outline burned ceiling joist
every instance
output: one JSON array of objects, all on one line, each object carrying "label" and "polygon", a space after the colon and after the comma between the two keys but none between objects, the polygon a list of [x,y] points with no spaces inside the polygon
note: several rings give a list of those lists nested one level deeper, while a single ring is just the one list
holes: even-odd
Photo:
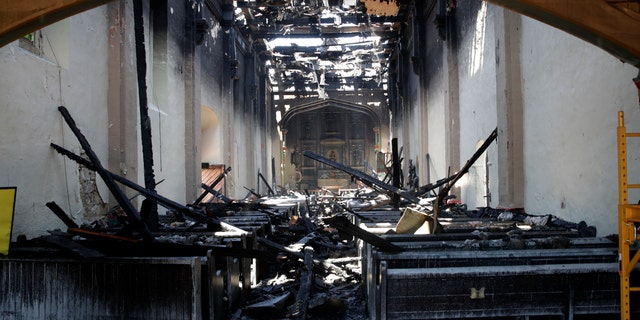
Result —
[{"label": "burned ceiling joist", "polygon": [[[329,98],[332,92],[340,95],[355,92],[387,90],[389,70],[396,70],[392,65],[393,57],[398,52],[401,30],[408,20],[410,1],[330,0],[291,0],[273,1],[247,0],[236,2],[234,22],[245,38],[252,42],[260,58],[264,61],[274,93],[288,92],[301,97],[316,96],[322,98]],[[375,94],[380,97],[386,100],[388,96]]]}]

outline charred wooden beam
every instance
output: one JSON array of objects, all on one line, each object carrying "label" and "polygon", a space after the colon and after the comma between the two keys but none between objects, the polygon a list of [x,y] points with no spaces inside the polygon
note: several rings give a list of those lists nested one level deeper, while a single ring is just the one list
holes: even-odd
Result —
[{"label": "charred wooden beam", "polygon": [[251,189],[250,189],[245,186],[242,187],[245,189],[254,196],[258,198],[262,198],[262,195],[258,193]]},{"label": "charred wooden beam", "polygon": [[293,252],[291,251],[300,252],[306,247],[307,243],[318,237],[318,233],[312,232],[307,235],[299,240],[295,243],[290,245],[287,247],[288,251]]},{"label": "charred wooden beam", "polygon": [[[137,191],[144,196],[154,200],[168,209],[176,210],[197,221],[202,221],[206,220],[206,216],[198,212],[193,208],[185,206],[162,196],[154,192],[152,192],[137,184],[125,178],[110,172],[108,170],[104,170],[106,174],[110,175],[114,180],[124,185]],[[58,145],[51,143],[51,147],[59,153],[66,156],[91,170],[97,171],[97,167],[91,162]]]},{"label": "charred wooden beam", "polygon": [[304,263],[301,269],[300,276],[300,284],[295,303],[289,308],[290,315],[295,319],[302,320],[306,318],[306,313],[309,301],[309,297],[313,282],[313,249],[310,247],[305,247],[304,252]]},{"label": "charred wooden beam", "polygon": [[72,131],[78,140],[81,146],[86,153],[94,167],[96,172],[98,173],[116,200],[128,217],[131,223],[137,227],[145,241],[153,241],[153,236],[147,226],[142,222],[141,218],[132,204],[114,180],[112,176],[102,165],[99,159],[91,147],[88,141],[78,128],[74,120],[68,111],[63,105],[57,108]]},{"label": "charred wooden beam", "polygon": [[158,206],[157,202],[151,199],[147,198],[142,201],[140,209],[140,215],[142,220],[144,224],[148,226],[150,230],[154,232],[159,231],[159,227],[158,210],[157,211]]},{"label": "charred wooden beam", "polygon": [[352,224],[346,217],[342,216],[335,216],[324,220],[328,223],[333,227],[337,229],[342,232],[346,233],[350,235],[358,238],[384,251],[388,251],[397,252],[404,250],[403,249],[386,240],[379,237]]},{"label": "charred wooden beam", "polygon": [[456,177],[454,174],[453,176],[449,176],[449,177],[438,180],[434,183],[429,183],[419,188],[418,189],[416,193],[417,196],[424,196],[431,191],[444,185],[452,180]]},{"label": "charred wooden beam", "polygon": [[491,144],[497,137],[497,128],[495,128],[485,141],[476,151],[472,156],[461,169],[454,176],[447,184],[438,194],[438,199],[437,203],[442,203],[445,197],[456,182],[463,176],[467,173],[470,168],[477,160],[487,149]]},{"label": "charred wooden beam", "polygon": [[78,228],[78,226],[66,213],[63,209],[59,207],[54,201],[46,203],[46,206],[69,228]]},{"label": "charred wooden beam", "polygon": [[[213,189],[220,181],[222,181],[231,170],[231,167],[227,167],[220,176],[217,177],[209,186],[209,188]],[[194,201],[193,205],[198,205],[206,196],[209,192],[206,188],[205,191]]]},{"label": "charred wooden beam", "polygon": [[113,240],[123,242],[136,243],[140,240],[118,235],[114,235],[106,233],[76,228],[69,227],[67,231],[68,233],[80,236],[89,239],[94,239]]},{"label": "charred wooden beam", "polygon": [[301,253],[297,251],[292,250],[282,245],[268,239],[260,237],[259,238],[258,236],[257,241],[262,244],[273,249],[283,252],[289,255],[297,258],[304,259],[304,254]]},{"label": "charred wooden beam", "polygon": [[419,203],[420,199],[410,193],[383,182],[368,175],[361,171],[343,165],[339,163],[323,157],[309,151],[304,151],[303,155],[307,157],[328,165],[349,174],[354,177],[366,184],[371,186],[375,186],[391,193],[396,194],[414,203]]},{"label": "charred wooden beam", "polygon": [[221,193],[205,184],[201,184],[202,188],[206,191],[212,194],[216,197],[220,199],[225,203],[231,203],[233,200],[227,197]]},{"label": "charred wooden beam", "polygon": [[[151,122],[148,111],[147,89],[146,78],[147,65],[146,60],[146,53],[144,40],[145,36],[144,32],[143,9],[142,0],[133,0],[134,22],[134,30],[137,76],[140,124],[141,136],[141,141],[145,188],[151,192],[155,192],[155,180],[152,142],[151,127]],[[147,202],[146,213],[150,222],[155,225],[150,228],[157,229],[158,218],[157,207],[157,203],[153,202]]]},{"label": "charred wooden beam", "polygon": [[[397,188],[401,188],[400,181],[401,173],[401,169],[400,156],[398,148],[398,142],[397,138],[393,138],[392,141],[392,180],[393,186]],[[400,198],[398,194],[394,194],[392,197],[392,202],[395,209],[399,208]]]},{"label": "charred wooden beam", "polygon": [[266,180],[262,173],[258,172],[258,175],[260,179],[261,179],[268,189],[269,195],[275,195],[275,193],[274,191]]},{"label": "charred wooden beam", "polygon": [[485,141],[476,151],[463,167],[447,184],[439,193],[436,201],[434,205],[433,218],[435,222],[431,231],[431,232],[435,233],[436,227],[438,226],[437,219],[438,212],[439,208],[443,203],[446,196],[450,190],[461,177],[468,172],[469,169],[482,154],[486,151],[489,146],[497,137],[497,128],[495,128]]},{"label": "charred wooden beam", "polygon": [[67,250],[79,255],[84,258],[101,258],[105,256],[102,253],[93,249],[88,248],[74,241],[69,238],[63,236],[53,235],[48,235],[46,236],[42,236],[36,239],[53,245],[59,248]]}]

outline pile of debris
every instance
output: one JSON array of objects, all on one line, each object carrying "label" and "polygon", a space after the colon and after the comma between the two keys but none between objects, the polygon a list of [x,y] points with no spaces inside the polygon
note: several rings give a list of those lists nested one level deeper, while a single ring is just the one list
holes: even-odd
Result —
[{"label": "pile of debris", "polygon": [[[400,252],[414,249],[401,246],[397,236],[434,237],[451,241],[439,241],[430,249],[445,250],[520,250],[546,248],[569,248],[573,238],[595,236],[595,229],[583,223],[569,223],[551,215],[536,216],[528,214],[523,210],[486,208],[467,210],[463,204],[452,200],[444,207],[438,220],[438,234],[430,233],[431,216],[419,206],[407,206],[401,212],[388,205],[371,210],[361,210],[371,203],[373,189],[359,189],[360,199],[352,194],[344,196],[321,194],[303,195],[293,192],[286,196],[264,197],[254,202],[204,203],[200,206],[210,215],[204,223],[190,219],[177,210],[160,217],[158,230],[153,232],[153,241],[143,241],[139,235],[129,233],[130,226],[125,214],[120,211],[113,212],[88,225],[79,227],[52,202],[47,205],[70,226],[67,231],[53,231],[48,235],[13,245],[13,254],[25,254],[37,249],[38,255],[44,251],[59,255],[65,252],[87,258],[159,256],[204,256],[230,257],[241,260],[236,275],[238,284],[234,290],[230,286],[233,281],[226,280],[222,295],[219,319],[367,319],[367,295],[363,279],[363,259],[367,259],[364,247],[369,246],[383,252]],[[231,264],[218,268],[231,272]],[[386,196],[378,194],[378,201],[385,202]]]},{"label": "pile of debris", "polygon": [[[380,304],[388,300],[378,292],[386,268],[410,265],[402,261],[395,265],[394,254],[415,251],[416,256],[435,251],[477,251],[545,249],[565,249],[574,246],[576,238],[595,237],[596,230],[584,222],[570,223],[552,215],[534,216],[521,209],[478,208],[471,211],[448,194],[449,190],[497,136],[495,129],[485,143],[458,173],[432,184],[406,191],[336,162],[306,151],[305,156],[345,172],[367,185],[348,194],[335,194],[318,190],[304,193],[290,192],[286,195],[262,196],[254,192],[244,201],[234,201],[213,189],[218,180],[210,185],[203,185],[204,193],[193,204],[183,205],[108,171],[102,166],[64,107],[60,107],[61,113],[79,140],[89,160],[51,143],[55,150],[99,174],[118,202],[119,206],[91,224],[79,226],[53,201],[46,205],[68,226],[66,231],[54,230],[48,235],[29,240],[22,238],[10,248],[12,257],[44,257],[63,256],[100,261],[111,258],[144,257],[199,257],[193,268],[197,274],[192,282],[200,296],[192,296],[197,305],[192,312],[204,318],[225,319],[366,319],[380,315]],[[145,197],[138,212],[116,182],[135,190]],[[214,203],[200,203],[206,194],[212,194],[219,200]],[[157,205],[168,208],[170,214],[157,216]],[[122,314],[136,318],[140,314]]]}]

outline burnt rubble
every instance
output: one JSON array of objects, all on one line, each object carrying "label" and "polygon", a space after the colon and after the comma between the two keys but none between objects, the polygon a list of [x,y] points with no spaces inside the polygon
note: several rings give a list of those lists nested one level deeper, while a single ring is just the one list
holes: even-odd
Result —
[{"label": "burnt rubble", "polygon": [[[185,304],[193,307],[186,312],[197,318],[227,319],[377,319],[386,314],[399,316],[421,305],[411,301],[414,291],[426,296],[432,295],[422,284],[432,279],[469,277],[475,284],[469,289],[464,284],[447,286],[447,290],[471,290],[471,300],[484,299],[496,277],[517,277],[523,284],[539,282],[531,276],[556,274],[597,274],[594,281],[615,275],[615,242],[596,237],[596,229],[583,221],[576,223],[566,221],[551,214],[533,215],[520,208],[468,208],[448,192],[461,173],[432,184],[408,191],[309,152],[304,155],[341,170],[364,183],[367,187],[339,191],[315,190],[277,195],[272,189],[267,197],[251,192],[245,200],[232,200],[209,185],[203,185],[204,193],[194,203],[183,205],[138,185],[103,168],[78,130],[74,130],[90,159],[85,159],[55,144],[50,145],[57,151],[111,181],[110,191],[120,194],[119,205],[91,223],[80,226],[52,201],[46,205],[67,226],[67,230],[53,230],[47,235],[27,240],[24,236],[11,245],[10,258],[24,261],[68,259],[63,263],[77,263],[81,273],[98,280],[92,273],[106,265],[183,266],[191,280],[177,281],[177,285],[185,285]],[[138,283],[144,273],[125,279],[109,278],[118,294],[104,294],[104,300],[121,299],[87,311],[89,315],[114,312],[125,317],[147,317],[157,308],[157,302],[130,297],[130,289],[120,289],[120,281],[144,285],[156,284],[157,278]],[[440,314],[471,315],[478,309],[468,301],[452,302],[446,296],[442,305],[432,304],[428,309]],[[138,212],[120,188],[120,184],[133,189],[145,198]],[[528,297],[542,297],[532,314],[550,309],[543,291],[530,293]],[[504,302],[504,309],[483,310],[483,315],[502,316],[512,310],[510,302]],[[167,208],[167,214],[152,219],[154,204]],[[604,294],[602,312],[610,312],[609,299],[616,299],[609,292]],[[432,317],[422,308],[411,311],[417,316]],[[174,310],[177,298],[164,303],[168,310]],[[214,195],[213,202],[201,202],[207,192]],[[61,109],[70,126],[75,127],[70,115]],[[482,148],[486,148],[496,136],[494,132]],[[450,297],[467,294],[451,291]],[[475,154],[465,168],[475,161]]]},{"label": "burnt rubble", "polygon": [[[115,211],[88,225],[77,226],[58,208],[55,213],[70,225],[67,231],[52,231],[49,235],[19,242],[12,246],[12,256],[27,256],[47,252],[47,256],[79,256],[85,259],[107,259],[111,257],[151,257],[190,256],[215,257],[220,272],[235,274],[235,280],[225,279],[224,285],[220,319],[368,319],[363,270],[364,246],[371,246],[382,252],[394,252],[418,250],[457,250],[470,251],[556,249],[567,249],[582,238],[595,236],[595,229],[583,223],[570,223],[551,215],[533,216],[520,209],[479,208],[467,211],[463,204],[451,200],[440,215],[441,230],[436,234],[396,234],[397,223],[403,214],[389,206],[378,207],[373,211],[363,211],[371,201],[371,189],[361,189],[359,193],[368,195],[360,200],[352,194],[334,195],[322,191],[306,196],[292,192],[289,196],[263,197],[254,202],[202,203],[202,207],[218,224],[199,223],[174,211],[160,219],[158,231],[152,232],[153,241],[146,241],[140,234],[128,233],[129,221],[124,213]],[[424,242],[418,246],[401,245],[407,238]],[[417,211],[418,206],[403,209]],[[239,266],[233,267],[234,261],[240,261]]]}]

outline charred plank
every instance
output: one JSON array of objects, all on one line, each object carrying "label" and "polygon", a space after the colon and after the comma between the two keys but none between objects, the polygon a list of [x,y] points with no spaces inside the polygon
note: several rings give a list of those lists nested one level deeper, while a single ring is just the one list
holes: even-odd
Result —
[{"label": "charred plank", "polygon": [[227,197],[221,193],[205,184],[201,184],[202,188],[206,191],[212,194],[216,197],[220,199],[225,203],[231,203],[233,200]]},{"label": "charred plank", "polygon": [[262,174],[263,173],[258,172],[258,175],[260,179],[261,179],[268,189],[268,194],[271,195],[275,195],[275,193],[274,191],[268,183]]},{"label": "charred plank", "polygon": [[153,236],[147,226],[142,222],[141,218],[132,204],[121,189],[115,182],[112,176],[102,165],[99,159],[91,147],[88,141],[79,129],[67,109],[63,106],[59,106],[58,109],[65,121],[72,131],[78,140],[81,146],[89,158],[95,169],[111,192],[118,203],[126,214],[133,225],[137,226],[143,238],[147,241],[153,241]]},{"label": "charred plank", "polygon": [[79,255],[80,256],[86,258],[100,258],[105,256],[98,251],[88,248],[66,237],[55,235],[48,235],[46,236],[42,236],[37,239],[53,245],[59,248],[67,250]]},{"label": "charred plank", "polygon": [[368,175],[361,171],[343,165],[339,163],[311,152],[309,151],[304,151],[304,156],[328,165],[349,174],[354,177],[366,184],[371,186],[375,186],[384,190],[400,196],[414,203],[419,203],[420,199],[408,192],[396,187],[385,183]]},{"label": "charred plank", "polygon": [[436,223],[434,223],[434,227],[432,228],[431,232],[435,233],[436,232],[438,211],[439,211],[439,207],[443,205],[444,199],[448,194],[450,190],[457,181],[468,172],[469,169],[475,162],[487,149],[491,144],[497,137],[497,126],[477,150],[461,169],[443,188],[438,194],[437,200],[434,205],[433,215],[433,219]]},{"label": "charred plank", "polygon": [[[124,185],[137,191],[146,197],[154,200],[168,209],[176,210],[197,221],[202,221],[206,220],[206,217],[200,213],[196,212],[194,208],[187,207],[174,201],[164,197],[152,191],[150,191],[139,185],[123,177],[105,170],[106,174],[110,175],[114,180]],[[66,156],[91,170],[97,171],[97,167],[91,162],[58,145],[51,143],[51,147],[59,153]]]},{"label": "charred plank", "polygon": [[342,216],[335,216],[324,220],[328,223],[333,227],[341,231],[350,235],[358,238],[382,250],[395,252],[402,251],[403,249],[386,240],[379,237],[352,224],[346,217]]},{"label": "charred plank", "polygon": [[313,281],[313,249],[310,247],[305,247],[304,252],[304,264],[301,269],[300,278],[300,284],[295,303],[289,308],[290,315],[295,319],[306,319],[306,313],[309,301],[309,297]]},{"label": "charred plank", "polygon": [[[220,176],[219,176],[209,185],[207,186],[211,189],[212,189],[221,181],[222,181],[231,170],[231,167],[227,167]],[[194,201],[193,205],[198,205],[206,196],[209,192],[208,189],[204,189],[205,191]]]},{"label": "charred plank", "polygon": [[46,206],[69,228],[78,228],[78,226],[66,213],[63,209],[59,207],[54,201],[46,203]]}]

